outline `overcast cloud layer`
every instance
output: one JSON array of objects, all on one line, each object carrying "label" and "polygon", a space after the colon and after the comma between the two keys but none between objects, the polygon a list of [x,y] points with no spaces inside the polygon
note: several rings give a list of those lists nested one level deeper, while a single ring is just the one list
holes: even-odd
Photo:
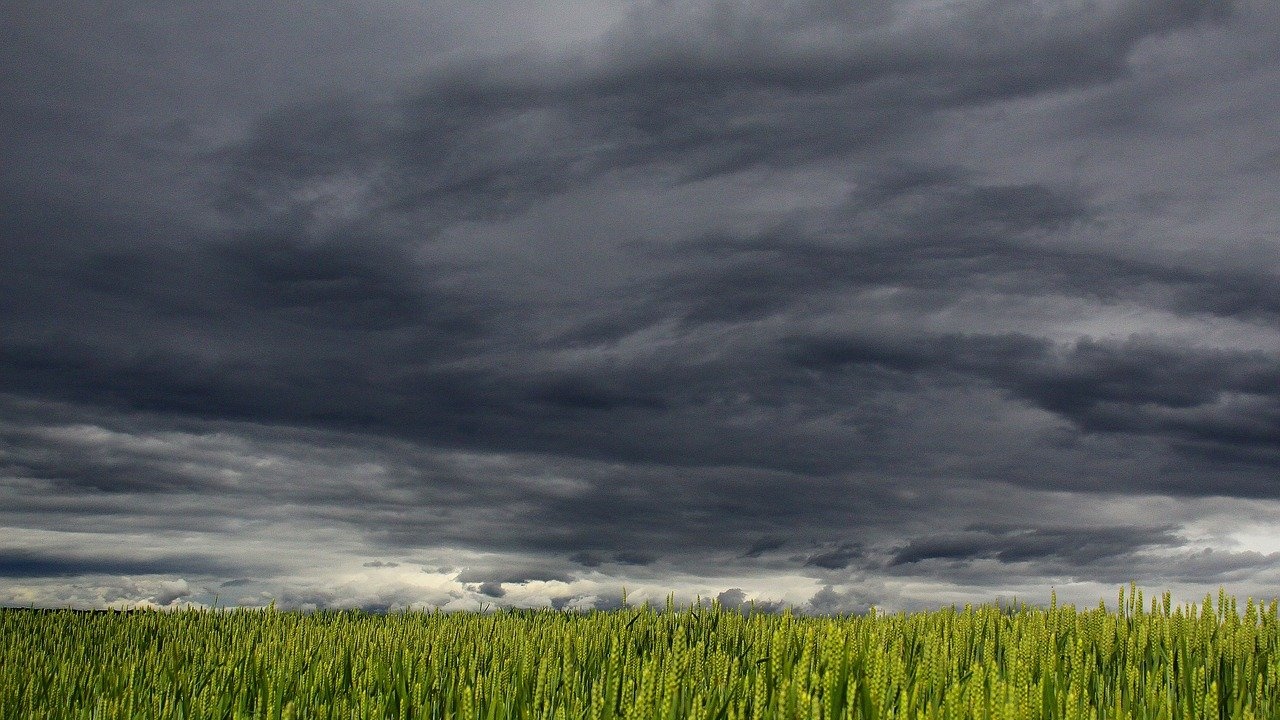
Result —
[{"label": "overcast cloud layer", "polygon": [[199,5],[59,0],[4,9],[0,46],[0,605],[84,606],[185,604],[469,608],[498,605],[590,608],[675,595],[827,613],[1017,598],[1095,603],[1130,580],[1192,600],[1217,587],[1268,598],[1280,590],[1280,6],[1269,0],[656,1],[301,2],[287,10],[240,0]]}]

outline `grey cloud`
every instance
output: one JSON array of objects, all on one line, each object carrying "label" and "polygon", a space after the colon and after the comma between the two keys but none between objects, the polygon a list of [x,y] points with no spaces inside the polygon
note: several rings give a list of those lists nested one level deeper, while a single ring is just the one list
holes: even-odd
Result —
[{"label": "grey cloud", "polygon": [[[893,568],[896,572],[914,577],[951,578],[969,584],[986,585],[998,582],[1003,577],[1008,582],[1078,581],[1086,578],[1094,582],[1123,585],[1135,581],[1145,585],[1167,586],[1180,584],[1207,587],[1234,586],[1252,579],[1269,583],[1280,559],[1275,553],[1206,548],[1198,550],[1181,549],[1181,543],[1157,543],[1120,550],[1097,556],[1072,557],[1070,553],[1054,554],[1018,559],[1002,558],[985,547],[969,557],[936,557]],[[938,554],[945,555],[948,549],[963,554],[974,547],[957,541]],[[938,547],[948,546],[947,540],[939,540]]]},{"label": "grey cloud", "polygon": [[502,582],[486,582],[479,585],[478,593],[494,598],[501,598],[505,596],[506,592],[502,586]]},{"label": "grey cloud", "polygon": [[[132,254],[86,253],[70,271],[81,276],[81,292],[56,299],[36,315],[16,319],[0,357],[8,369],[6,387],[23,392],[38,392],[129,407],[226,416],[260,417],[293,412],[296,403],[304,403],[313,420],[361,422],[369,413],[355,409],[351,393],[362,393],[373,365],[393,359],[422,361],[456,356],[476,341],[488,309],[432,287],[431,269],[416,267],[399,249],[331,243],[318,245],[277,237],[195,249],[160,249]],[[19,328],[32,328],[47,314],[81,317],[86,332],[77,339],[45,342]],[[129,324],[132,313],[152,313],[148,307],[167,307],[152,323]],[[193,326],[201,328],[199,343],[187,331]],[[100,327],[119,327],[118,333],[100,333]],[[400,401],[384,395],[384,401],[396,406]]]},{"label": "grey cloud", "polygon": [[914,376],[931,371],[973,375],[1041,408],[1065,417],[1085,431],[1151,434],[1165,437],[1173,447],[1191,452],[1253,452],[1257,462],[1272,462],[1276,447],[1275,388],[1280,386],[1280,360],[1270,353],[1180,347],[1140,337],[1121,342],[1084,340],[1059,348],[1044,340],[1018,335],[997,336],[947,336],[904,340],[872,337],[788,341],[788,353],[800,366],[818,369],[868,365]]},{"label": "grey cloud", "polygon": [[568,556],[570,560],[588,568],[598,567],[603,561],[599,555],[591,552],[581,551]]},{"label": "grey cloud", "polygon": [[[880,35],[842,28],[841,42],[823,47],[800,39],[762,42],[770,20],[727,15],[695,17],[689,28],[709,24],[711,43],[702,32],[665,42],[641,16],[619,28],[608,49],[591,62],[530,57],[501,58],[479,67],[470,64],[427,81],[423,90],[397,107],[343,99],[285,110],[259,125],[255,136],[236,151],[224,197],[262,212],[315,211],[316,184],[374,182],[367,212],[414,212],[420,226],[438,228],[452,220],[500,216],[621,167],[676,164],[686,179],[704,178],[761,164],[790,165],[846,153],[902,133],[931,111],[1110,80],[1122,74],[1127,53],[1142,39],[1222,15],[1228,3],[1186,5],[1173,0],[1157,4],[1127,3],[1105,14],[1039,18],[1012,7],[971,9],[948,28],[923,22],[902,33]],[[989,32],[992,21],[1003,25],[1001,36],[1018,41],[1005,46],[975,41]],[[1010,18],[1021,31],[1008,33]]]},{"label": "grey cloud", "polygon": [[[65,485],[54,504],[15,497],[10,511],[64,516],[72,508],[86,519],[79,527],[166,527],[180,496],[206,497],[219,518],[214,530],[275,517],[273,504],[285,501],[297,507],[290,517],[319,520],[333,527],[350,527],[378,546],[393,550],[451,544],[499,554],[492,560],[467,562],[458,582],[522,584],[540,580],[572,582],[577,574],[558,557],[610,574],[630,568],[681,568],[714,574],[752,566],[756,571],[807,568],[821,576],[849,567],[867,568],[879,557],[844,538],[864,532],[866,542],[893,526],[898,534],[920,513],[937,510],[928,495],[912,500],[900,492],[916,484],[847,475],[828,478],[736,468],[642,469],[563,459],[510,458],[488,467],[405,444],[374,444],[373,438],[289,433],[282,436],[134,435],[89,429],[74,437],[93,450],[88,457],[111,457],[184,480],[164,491],[117,488],[113,494],[126,502],[138,492],[150,492],[149,512],[125,507],[85,485]],[[798,547],[816,547],[792,562],[775,552],[786,538]],[[520,480],[550,475],[574,478],[569,487]],[[757,555],[742,557],[740,547],[758,547]],[[88,478],[97,474],[91,463],[80,470]]]},{"label": "grey cloud", "polygon": [[602,611],[609,611],[621,609],[628,606],[623,601],[621,593],[614,594],[602,594],[591,597],[592,608]]},{"label": "grey cloud", "polygon": [[652,564],[657,558],[653,555],[645,552],[637,551],[624,551],[616,554],[615,558],[617,562],[628,565],[637,565],[642,566]]},{"label": "grey cloud", "polygon": [[[276,583],[265,583],[263,591],[254,598],[254,605],[275,604],[277,608],[289,610],[331,608],[357,609],[367,612],[380,613],[417,607],[436,605],[463,599],[465,594],[461,589],[424,591],[419,588],[400,585],[359,586],[305,583],[282,587]],[[477,609],[477,603],[469,603],[469,609]]]},{"label": "grey cloud", "polygon": [[1003,563],[1012,563],[1053,559],[1082,567],[1097,561],[1153,547],[1178,547],[1184,540],[1167,527],[1106,527],[1028,528],[998,527],[994,528],[975,528],[965,533],[914,539],[892,557],[891,566],[906,565],[932,559],[962,561],[980,558],[993,558]]},{"label": "grey cloud", "polygon": [[2,548],[0,552],[0,578],[49,578],[88,575],[221,575],[234,571],[235,565],[214,557],[199,555],[170,555],[129,557],[125,555],[94,555],[75,553],[65,553],[19,548]]},{"label": "grey cloud", "polygon": [[[359,436],[270,431],[252,426],[135,431],[139,418],[105,416],[90,424],[65,426],[31,422],[23,443],[6,445],[6,455],[26,458],[24,466],[10,465],[5,474],[16,481],[53,483],[54,497],[13,495],[9,511],[34,516],[58,516],[84,531],[126,527],[226,531],[240,524],[274,518],[277,502],[294,506],[290,518],[353,528],[381,546],[394,549],[446,544],[530,556],[521,562],[508,559],[468,563],[459,581],[521,583],[533,580],[572,581],[574,573],[556,557],[615,573],[622,568],[653,568],[662,560],[711,568],[740,554],[739,548],[759,543],[762,527],[776,534],[793,530],[798,518],[820,530],[858,515],[886,514],[891,502],[887,488],[866,484],[851,496],[845,479],[815,480],[800,476],[736,468],[684,470],[675,475],[663,468],[639,469],[589,462],[527,456],[476,466],[462,456]],[[162,488],[114,483],[104,494],[101,480],[116,466],[169,480]],[[201,498],[215,522],[172,521],[186,498]],[[800,481],[826,500],[814,508],[811,495],[797,495],[792,488]],[[567,487],[524,478],[571,477]],[[32,450],[39,442],[58,451],[38,455]],[[83,458],[72,465],[60,458],[69,451]],[[369,567],[389,566],[362,558],[356,562]],[[150,495],[142,508],[137,498]]]},{"label": "grey cloud", "polygon": [[744,612],[771,613],[778,613],[784,610],[784,603],[777,601],[751,598],[740,588],[730,588],[718,594],[716,598],[720,605],[726,609]]},{"label": "grey cloud", "polygon": [[[805,605],[812,612],[860,612],[906,580],[955,594],[1067,577],[1109,582],[1166,557],[1166,582],[1260,581],[1274,571],[1270,554],[1234,547],[1226,529],[1212,558],[1186,548],[1193,511],[1156,527],[1123,511],[1124,500],[1199,509],[1210,498],[1269,503],[1280,458],[1280,311],[1269,209],[1274,11],[1254,3],[1125,0],[1106,4],[978,0],[922,13],[905,3],[806,0],[756,7],[689,1],[600,10],[579,30],[553,27],[568,7],[301,5],[294,16],[242,3],[162,11],[123,1],[108,17],[83,2],[22,9],[3,30],[0,122],[15,132],[0,152],[0,520],[28,545],[12,554],[5,597],[64,592],[83,602],[208,600],[208,588],[123,587],[98,593],[79,578],[114,573],[209,576],[245,593],[238,601],[377,609],[481,601],[611,607],[624,584],[657,598],[664,583],[738,603],[804,577],[826,587]],[[191,557],[144,548],[116,559],[62,548],[163,534],[225,550]],[[438,571],[404,575],[379,556]],[[279,568],[249,562],[278,546]],[[370,586],[344,586],[347,569]]]},{"label": "grey cloud", "polygon": [[[1134,257],[1103,249],[1085,250],[1044,242],[1045,234],[1097,223],[1098,209],[1077,191],[1043,185],[978,185],[949,169],[907,168],[875,176],[840,208],[807,213],[803,225],[785,223],[755,236],[712,235],[682,245],[678,252],[679,268],[642,289],[655,301],[607,324],[597,320],[598,332],[634,332],[636,325],[674,316],[700,322],[754,319],[820,297],[839,303],[840,293],[878,288],[911,289],[920,305],[954,302],[970,294],[999,292],[1031,296],[1054,293],[1108,302],[1133,301],[1182,313],[1197,313],[1255,321],[1271,321],[1280,313],[1275,287],[1265,274]],[[666,248],[653,250],[652,259],[663,261]]]},{"label": "grey cloud", "polygon": [[174,458],[162,452],[148,452],[142,447],[138,457],[117,456],[93,442],[85,442],[83,435],[92,434],[92,429],[71,427],[56,431],[40,431],[30,428],[14,429],[3,433],[6,456],[2,465],[6,472],[16,476],[48,481],[56,488],[64,489],[78,488],[118,493],[149,492],[168,492],[203,489],[218,486],[218,479],[211,473],[201,476],[190,469],[175,467]]},{"label": "grey cloud", "polygon": [[[1126,55],[1139,40],[1224,14],[1229,4],[1176,2],[1124,3],[1101,14],[1065,7],[1057,17],[1038,15],[1009,3],[959,6],[949,23],[908,23],[902,32],[882,31],[880,26],[830,24],[827,12],[813,12],[810,20],[754,14],[723,5],[711,13],[696,5],[672,4],[651,17],[640,14],[617,30],[606,70],[584,83],[592,97],[604,96],[607,122],[621,124],[640,151],[661,146],[699,162],[694,175],[738,169],[759,162],[790,163],[843,152],[906,128],[929,110],[1101,82],[1122,74]],[[770,114],[748,112],[780,95],[787,101]],[[734,125],[724,120],[746,114],[755,122]],[[1006,43],[991,43],[994,22]],[[814,27],[826,29],[826,40],[813,41]]]},{"label": "grey cloud", "polygon": [[757,558],[771,551],[780,549],[785,545],[787,541],[785,537],[763,537],[752,544],[744,554],[744,557],[751,558]]},{"label": "grey cloud", "polygon": [[1199,552],[1182,554],[1159,561],[1153,574],[1162,579],[1211,585],[1215,583],[1222,584],[1238,582],[1263,570],[1273,569],[1280,565],[1280,553],[1261,553],[1254,551],[1237,552],[1227,551],[1215,551],[1211,548],[1205,548]]},{"label": "grey cloud", "polygon": [[165,590],[153,596],[153,600],[157,605],[164,606],[168,606],[172,604],[177,600],[192,596],[192,591],[186,587],[174,587]]},{"label": "grey cloud", "polygon": [[854,545],[845,544],[834,549],[813,555],[806,560],[805,565],[831,570],[839,570],[847,567],[856,560],[863,556],[862,549]]},{"label": "grey cloud", "polygon": [[[652,436],[655,427],[681,416],[696,420],[688,404],[734,391],[709,378],[758,375],[764,383],[790,382],[786,369],[718,364],[672,371],[560,368],[519,375],[494,369],[484,355],[511,341],[511,317],[498,326],[490,299],[442,290],[442,270],[413,262],[402,249],[350,227],[338,238],[306,240],[286,234],[310,232],[287,215],[271,221],[284,224],[280,230],[253,231],[227,242],[178,253],[150,246],[137,254],[92,254],[80,273],[79,285],[92,291],[58,310],[84,315],[104,297],[172,306],[172,331],[150,328],[123,348],[119,337],[61,345],[19,341],[4,348],[11,389],[165,411],[359,428],[376,427],[459,446],[519,443],[515,449],[564,452],[568,447],[631,460],[729,462],[759,441],[749,431],[728,449],[692,438],[634,446],[626,438]],[[950,276],[972,284],[1015,275],[1025,285],[1055,256],[1022,248],[1013,239],[1032,230],[1051,229],[1085,216],[1077,202],[1042,186],[968,186],[951,182],[937,190],[938,207],[908,215],[911,225],[928,228],[929,235],[849,250],[767,240],[746,246],[707,242],[707,253],[730,252],[732,261],[690,270],[663,282],[651,295],[665,301],[640,311],[652,319],[682,315],[693,320],[745,320],[840,287],[903,281],[910,272],[921,287]],[[348,165],[376,160],[386,133],[368,105],[346,100],[295,110],[264,122],[233,163],[246,189],[265,188],[274,198],[302,192],[269,188],[361,171]],[[428,91],[481,114],[521,107],[526,95],[505,85],[486,91],[483,76],[473,84],[451,80]],[[883,180],[867,195],[889,203],[954,177],[945,172]],[[1111,18],[1124,27],[1159,29],[1192,19],[1195,13],[1170,5],[1167,12]],[[605,411],[632,416],[634,429],[596,436],[590,418]],[[205,327],[207,353],[193,354],[182,327],[194,321]],[[1055,275],[1075,278],[1087,265],[1079,256],[1061,255]],[[464,114],[447,122],[468,132],[483,124]],[[479,198],[520,196],[507,188],[480,191]],[[418,158],[424,167],[444,167],[441,157]],[[434,397],[428,406],[414,405],[413,397]],[[143,355],[131,348],[144,344],[156,349]],[[182,276],[182,286],[168,285],[164,279]],[[93,321],[119,322],[120,314]]]},{"label": "grey cloud", "polygon": [[739,588],[731,588],[718,594],[717,599],[720,604],[727,608],[735,609],[743,605],[746,599],[746,594]]},{"label": "grey cloud", "polygon": [[832,585],[826,585],[808,600],[807,607],[810,611],[820,615],[858,615],[865,614],[874,603],[856,588],[838,590]]},{"label": "grey cloud", "polygon": [[553,566],[541,567],[506,567],[501,565],[488,567],[482,566],[466,568],[458,577],[459,582],[470,583],[477,583],[491,588],[505,584],[522,584],[534,581],[550,581],[569,582],[573,580],[572,576],[554,569],[549,569]]},{"label": "grey cloud", "polygon": [[620,590],[618,594],[606,593],[591,595],[569,595],[553,597],[550,602],[551,607],[557,610],[566,610],[570,609],[581,610],[613,611],[622,609],[629,606],[623,603]]}]

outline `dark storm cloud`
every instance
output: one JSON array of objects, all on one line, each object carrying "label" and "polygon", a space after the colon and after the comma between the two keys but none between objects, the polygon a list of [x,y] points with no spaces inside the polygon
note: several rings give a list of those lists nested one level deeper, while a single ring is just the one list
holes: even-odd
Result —
[{"label": "dark storm cloud", "polygon": [[585,567],[590,568],[594,568],[600,566],[603,561],[599,555],[589,552],[578,552],[569,555],[568,559]]},{"label": "dark storm cloud", "polygon": [[[576,566],[608,572],[662,572],[672,564],[709,569],[728,563],[780,568],[788,562],[777,553],[783,534],[800,545],[829,541],[834,529],[861,517],[873,525],[911,517],[922,505],[897,499],[889,483],[873,479],[823,478],[745,468],[632,466],[551,456],[503,456],[477,464],[468,457],[360,435],[265,430],[256,425],[190,423],[141,433],[132,428],[166,423],[153,416],[96,416],[92,424],[62,425],[32,410],[20,429],[1,432],[4,476],[32,490],[7,496],[7,517],[43,517],[65,529],[82,532],[205,531],[219,538],[237,528],[276,523],[284,512],[290,522],[319,522],[331,528],[350,528],[384,552],[445,545],[495,554],[467,561],[458,582],[522,584],[537,581],[573,582]],[[817,568],[857,554],[851,546],[835,543],[810,552]],[[395,567],[389,562],[360,559],[352,563],[372,568]],[[751,545],[759,551],[743,559],[740,550]],[[432,573],[440,563],[422,560]]]},{"label": "dark storm cloud", "polygon": [[[855,517],[909,512],[907,508],[892,509],[888,490],[860,482],[856,499],[849,496],[847,480],[834,479],[821,481],[744,469],[601,468],[593,465],[567,465],[558,471],[575,476],[584,486],[576,491],[538,493],[495,485],[484,490],[473,489],[481,505],[508,503],[501,522],[476,526],[441,527],[439,521],[410,514],[369,530],[391,546],[417,546],[428,540],[453,534],[471,545],[494,550],[517,549],[542,555],[558,556],[585,568],[616,571],[623,568],[650,569],[662,560],[675,559],[682,563],[709,564],[733,556],[732,547],[747,545],[763,528],[796,535],[796,521],[811,522],[819,535],[826,535],[832,526]],[[459,577],[466,582],[496,581],[518,583],[533,580],[569,580],[563,566],[550,559],[537,565],[523,563],[515,566],[478,564]],[[805,485],[805,493],[797,493],[797,484]]]},{"label": "dark storm cloud", "polygon": [[854,561],[862,557],[863,553],[861,549],[855,546],[847,545],[809,557],[805,565],[832,570],[842,569],[847,567]]},{"label": "dark storm cloud", "polygon": [[[484,325],[496,310],[433,288],[423,278],[408,283],[395,259],[332,247],[312,248],[266,242],[252,263],[234,248],[226,261],[236,269],[225,274],[194,266],[180,274],[160,273],[134,279],[132,264],[124,259],[90,261],[86,273],[108,274],[103,290],[60,303],[55,312],[87,318],[93,329],[80,337],[43,338],[18,331],[0,355],[7,390],[132,409],[346,428],[375,428],[452,445],[563,452],[598,457],[705,464],[734,463],[747,451],[755,462],[768,463],[771,428],[748,425],[725,437],[690,430],[715,419],[706,402],[778,373],[765,362],[714,358],[690,363],[681,349],[656,364],[627,360],[599,365],[514,368],[498,355]],[[144,325],[129,325],[118,309],[144,312],[142,296],[161,304],[167,294],[185,306]],[[817,446],[794,459],[799,464],[821,462]],[[182,277],[182,286],[169,286],[165,280]],[[607,412],[613,428],[597,422]],[[116,333],[101,333],[102,325],[116,326]]]},{"label": "dark storm cloud", "polygon": [[[1231,135],[1233,108],[1161,57],[1242,73],[1269,12],[1246,2],[982,0],[926,10],[888,1],[847,6],[816,0],[756,7],[692,2],[632,6],[595,39],[553,26],[539,49],[515,5],[490,14],[463,7],[300,6],[296,25],[272,9],[235,5],[163,12],[128,2],[107,14],[70,1],[46,11],[25,9],[5,28],[0,192],[0,485],[9,524],[32,532],[205,533],[216,542],[287,542],[302,527],[336,533],[313,546],[390,583],[408,566],[455,569],[457,586],[431,589],[433,603],[475,594],[514,603],[545,582],[563,607],[615,602],[577,582],[788,572],[819,581],[803,594],[813,612],[862,611],[877,598],[845,580],[930,573],[992,587],[991,564],[1036,577],[1075,573],[1110,579],[1187,541],[1178,527],[1123,520],[1097,530],[1077,507],[1057,525],[1027,497],[1041,491],[1275,498],[1280,448],[1280,294],[1266,249],[1247,244],[1269,227],[1265,208],[1201,226],[1178,202],[1229,193],[1213,157],[1195,178],[1117,168],[1191,133]],[[20,550],[8,577],[189,573],[261,578],[237,587],[266,592],[267,573],[229,555],[224,565],[158,553],[127,561]],[[405,588],[345,589],[296,581],[277,594],[283,606],[351,604],[381,609],[415,601]],[[1270,554],[1179,555],[1167,578],[1187,583],[1270,572]],[[1221,131],[1158,115],[1186,98],[1223,111]],[[735,577],[722,602],[774,601]],[[1263,152],[1249,166],[1258,189],[1271,181]],[[992,526],[1021,502],[1027,527]],[[1116,331],[1090,314],[1138,318]]]},{"label": "dark storm cloud", "polygon": [[1206,548],[1198,552],[1185,554],[1175,558],[1160,571],[1161,577],[1180,582],[1190,582],[1208,584],[1237,582],[1257,573],[1262,570],[1273,569],[1280,565],[1280,553],[1271,553],[1265,554],[1254,551],[1237,552],[1225,551],[1215,551],[1211,548]]},{"label": "dark storm cloud", "polygon": [[1001,531],[973,531],[916,538],[898,550],[889,562],[888,572],[914,577],[949,577],[970,584],[989,585],[1020,578],[1035,581],[1048,577],[1072,582],[1082,579],[1111,584],[1126,584],[1133,581],[1156,584],[1185,583],[1213,586],[1227,585],[1270,573],[1280,564],[1280,553],[1203,549],[1181,549],[1186,542],[1169,528],[1137,527],[1005,529]]},{"label": "dark storm cloud", "polygon": [[[359,422],[396,412],[397,397],[367,391],[388,384],[387,375],[406,374],[402,366],[456,356],[477,338],[490,309],[432,285],[433,270],[407,258],[403,250],[370,240],[314,243],[279,235],[265,235],[214,245],[141,247],[122,251],[88,247],[68,255],[54,283],[75,288],[70,293],[49,296],[39,309],[14,308],[0,355],[7,389],[119,406],[225,417],[302,417],[338,424]],[[77,318],[78,332],[54,318]]]},{"label": "dark storm cloud", "polygon": [[[703,131],[686,125],[746,87],[773,93],[822,94],[884,82],[917,113],[920,109],[1022,94],[1086,80],[1082,67],[1114,74],[1136,40],[1214,15],[1213,6],[1172,3],[1123,6],[1102,18],[1073,18],[1056,42],[975,51],[964,43],[943,42],[943,52],[917,56],[920,38],[888,36],[854,49],[818,48],[838,61],[816,66],[784,45],[755,47],[730,17],[698,20],[723,24],[709,52],[678,40],[624,62],[611,55],[584,70],[520,76],[503,64],[431,80],[420,94],[390,109],[351,97],[294,107],[260,121],[248,140],[229,152],[224,200],[269,223],[220,242],[92,250],[40,281],[43,295],[60,285],[71,291],[52,305],[18,315],[15,327],[43,325],[51,313],[77,319],[85,330],[55,341],[18,333],[3,349],[8,389],[156,410],[273,421],[381,428],[448,443],[565,452],[571,445],[589,454],[635,460],[730,463],[760,438],[752,428],[721,448],[711,439],[653,439],[640,448],[626,438],[653,436],[656,426],[705,419],[689,406],[737,389],[718,378],[743,378],[767,386],[787,382],[785,369],[717,363],[651,368],[557,368],[516,374],[495,368],[487,356],[514,339],[510,325],[494,325],[492,298],[441,289],[449,270],[425,266],[383,237],[386,212],[423,211],[445,224],[562,189],[595,173],[640,161],[573,154],[625,136],[625,152],[646,164],[675,151],[681,158],[739,153],[738,145],[759,157],[706,160],[716,167],[771,160],[770,143],[827,155],[834,149],[768,125],[739,140],[712,122]],[[753,247],[706,246],[712,254],[741,250],[730,261],[663,282],[649,316],[741,321],[824,290],[905,280],[908,271],[921,286],[949,276],[971,285],[988,280],[1035,284],[1046,272],[1078,279],[1082,258],[1030,251],[1013,243],[1019,235],[1087,217],[1077,201],[1041,186],[947,186],[948,173],[927,172],[884,179],[856,203],[892,203],[910,191],[944,182],[935,207],[910,216],[907,237],[862,248],[822,248],[763,239]],[[373,185],[355,200],[355,216],[317,239],[314,226],[371,173]],[[22,240],[28,219],[4,233],[40,266],[37,247]],[[86,225],[44,230],[73,244],[97,229]],[[957,19],[964,31],[980,35],[991,20],[978,11]],[[1040,18],[1014,13],[1033,38],[1055,32]],[[948,97],[912,95],[921,77],[932,77]],[[619,413],[615,431],[594,433],[601,412]],[[819,450],[798,456],[796,466],[814,466]],[[735,99],[720,109],[726,116],[745,112]],[[131,328],[127,318],[144,316],[161,321]],[[653,115],[652,101],[682,117]],[[994,66],[1019,82],[992,79]],[[624,43],[637,28],[626,26],[617,38]],[[772,122],[798,122],[800,110]],[[840,116],[859,116],[841,104]]]},{"label": "dark storm cloud", "polygon": [[0,465],[8,475],[48,481],[57,490],[89,490],[110,493],[154,493],[213,490],[220,485],[216,478],[209,476],[200,477],[166,451],[158,449],[149,453],[144,450],[134,457],[122,454],[115,450],[82,442],[66,433],[41,431],[33,428],[0,430],[5,450],[4,460]]},{"label": "dark storm cloud", "polygon": [[741,321],[762,317],[816,296],[879,287],[905,287],[954,296],[977,287],[987,291],[1061,291],[1077,294],[1116,295],[1143,271],[1155,275],[1159,268],[1115,267],[1114,259],[1028,245],[1025,235],[1088,220],[1091,212],[1081,198],[1040,185],[977,186],[947,173],[903,172],[875,178],[865,189],[853,195],[844,208],[817,219],[819,227],[805,229],[784,225],[758,237],[709,236],[684,245],[679,252],[682,266],[644,291],[658,301],[641,320],[677,316],[694,322]]},{"label": "dark storm cloud", "polygon": [[[458,220],[498,217],[515,212],[534,201],[623,168],[674,166],[683,179],[706,178],[763,164],[784,166],[841,155],[897,137],[934,111],[1107,81],[1123,73],[1128,52],[1141,40],[1226,14],[1229,2],[1126,2],[1100,15],[1081,9],[1043,18],[1007,3],[966,9],[948,26],[925,23],[906,31],[863,32],[858,25],[835,25],[839,42],[807,43],[803,31],[827,26],[827,17],[753,18],[722,5],[722,13],[693,13],[673,38],[654,36],[658,17],[633,16],[591,60],[525,56],[469,63],[426,80],[421,91],[396,103],[372,103],[349,97],[290,108],[259,123],[250,139],[232,151],[221,195],[231,206],[259,214],[298,218],[314,212],[347,184],[370,182],[364,212],[411,213],[419,232],[430,232]],[[996,29],[1009,45],[976,41]],[[770,24],[778,25],[777,40],[765,35]]]},{"label": "dark storm cloud", "polygon": [[172,555],[131,558],[119,555],[84,555],[18,548],[0,548],[0,578],[51,578],[87,575],[224,575],[236,571],[237,565],[211,557],[196,555]]},{"label": "dark storm cloud", "polygon": [[503,584],[520,584],[536,581],[551,581],[570,582],[573,578],[566,574],[545,568],[523,567],[509,567],[496,566],[492,567],[474,567],[459,575],[458,580],[462,582],[487,584],[493,586],[499,586]]},{"label": "dark storm cloud", "polygon": [[657,558],[653,555],[645,552],[637,551],[624,551],[616,554],[614,559],[619,563],[630,565],[634,565],[643,566],[652,564]]},{"label": "dark storm cloud", "polygon": [[[642,289],[655,302],[607,322],[594,320],[595,337],[634,332],[637,326],[675,316],[694,322],[751,320],[776,313],[806,299],[877,288],[910,289],[920,307],[938,306],[972,293],[1005,293],[1038,296],[1054,293],[1106,302],[1129,301],[1177,312],[1273,323],[1280,314],[1280,290],[1268,274],[1138,257],[1101,249],[1083,250],[1048,240],[1056,230],[1096,227],[1100,211],[1079,191],[1039,184],[981,185],[952,169],[906,168],[874,174],[837,209],[806,213],[802,223],[786,223],[752,236],[714,235],[683,243],[675,255],[681,265]],[[671,261],[671,249],[650,249],[650,261]]]},{"label": "dark storm cloud", "polygon": [[744,557],[751,558],[757,558],[768,552],[782,548],[787,542],[786,538],[782,537],[764,537],[752,544],[744,554]]},{"label": "dark storm cloud", "polygon": [[[932,110],[1100,82],[1121,74],[1128,52],[1139,40],[1226,13],[1228,3],[1122,3],[1101,13],[1074,7],[1055,17],[1039,16],[1013,3],[980,3],[958,9],[948,25],[923,22],[902,32],[874,25],[867,32],[864,18],[853,12],[844,25],[820,11],[755,15],[724,4],[709,12],[676,3],[649,16],[639,13],[615,32],[605,67],[547,88],[553,97],[583,98],[607,137],[627,140],[621,162],[658,157],[679,162],[690,176],[702,177],[762,163],[787,164],[843,153],[896,133]],[[1006,43],[986,42],[996,30]],[[821,30],[827,34],[816,42],[811,33]]]},{"label": "dark storm cloud", "polygon": [[1081,566],[1106,558],[1129,554],[1149,547],[1176,547],[1184,541],[1168,527],[1034,528],[997,527],[993,528],[975,528],[960,534],[915,539],[896,553],[891,560],[891,565],[905,565],[931,559],[964,561],[979,558],[993,558],[1003,563],[1027,562],[1051,559]]},{"label": "dark storm cloud", "polygon": [[[1064,347],[1024,335],[968,336],[947,335],[906,340],[881,337],[799,340],[791,341],[791,358],[803,367],[826,371],[849,366],[873,366],[911,377],[933,372],[966,374],[1010,392],[1013,396],[1067,419],[1086,432],[1150,434],[1166,437],[1174,447],[1188,452],[1232,455],[1265,465],[1276,461],[1280,443],[1280,359],[1275,354],[1175,346],[1140,337],[1121,342],[1082,340]],[[1268,494],[1275,491],[1272,482],[1260,478],[1251,489],[1246,482],[1232,490]]]}]

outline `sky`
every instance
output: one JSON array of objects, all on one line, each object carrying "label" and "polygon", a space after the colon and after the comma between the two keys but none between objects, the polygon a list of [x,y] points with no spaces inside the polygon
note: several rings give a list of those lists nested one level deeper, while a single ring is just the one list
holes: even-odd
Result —
[{"label": "sky", "polygon": [[1268,0],[546,0],[296,0],[292,3],[47,0],[0,9],[0,606],[210,606],[602,609],[668,597],[828,614],[999,601],[1096,603],[1130,582],[1192,601],[1218,589],[1266,599],[1280,591],[1280,4]]}]

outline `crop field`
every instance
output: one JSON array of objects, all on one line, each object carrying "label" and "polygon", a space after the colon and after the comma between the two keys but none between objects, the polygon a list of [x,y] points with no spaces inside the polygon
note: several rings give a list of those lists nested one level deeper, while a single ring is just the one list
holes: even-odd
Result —
[{"label": "crop field", "polygon": [[680,609],[643,607],[591,613],[519,610],[482,613],[320,611],[222,610],[87,612],[14,609],[0,611],[0,706],[4,718],[567,718],[983,718],[1280,718],[1280,628],[1276,604],[1238,603],[1223,593],[1197,604],[1173,607],[1167,594],[1145,605],[1140,591],[1121,591],[1117,608],[979,606],[922,613],[830,617],[754,614],[704,606]]}]

